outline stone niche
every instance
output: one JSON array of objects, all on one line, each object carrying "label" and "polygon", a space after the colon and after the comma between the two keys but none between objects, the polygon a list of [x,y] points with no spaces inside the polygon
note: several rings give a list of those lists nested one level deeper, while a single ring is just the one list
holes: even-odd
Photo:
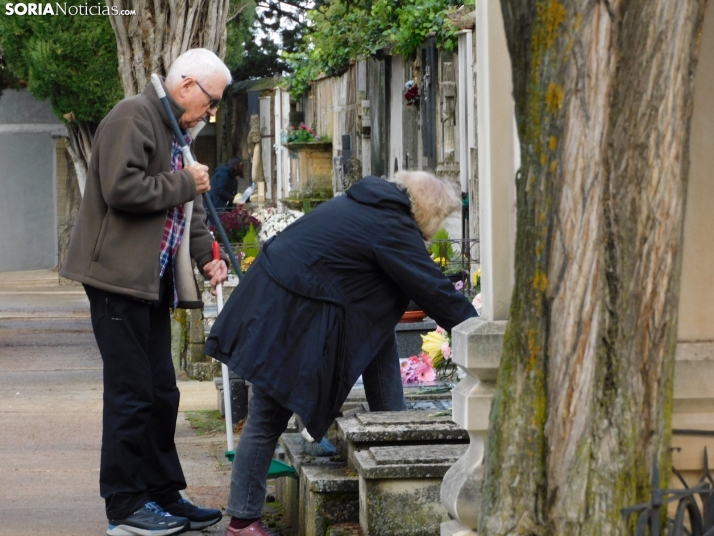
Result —
[{"label": "stone niche", "polygon": [[290,154],[291,191],[305,192],[310,189],[332,189],[333,185],[332,152],[332,142],[309,142],[302,143],[294,142],[285,144]]}]

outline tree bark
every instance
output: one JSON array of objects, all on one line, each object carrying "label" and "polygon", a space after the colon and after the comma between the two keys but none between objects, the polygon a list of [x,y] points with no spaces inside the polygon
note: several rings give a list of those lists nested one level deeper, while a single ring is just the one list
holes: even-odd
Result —
[{"label": "tree bark", "polygon": [[67,148],[74,166],[75,172],[80,193],[83,197],[87,176],[88,166],[91,156],[91,147],[93,138],[97,125],[90,122],[70,122],[66,124],[69,136]]},{"label": "tree bark", "polygon": [[693,87],[701,23],[706,0],[501,0],[513,72],[514,97],[522,157],[517,183],[516,279],[491,422],[479,522],[479,535],[563,535],[628,534],[631,529],[619,509],[649,500],[650,473],[653,461],[668,475],[673,375]]},{"label": "tree bark", "polygon": [[181,54],[189,49],[198,47],[210,49],[221,58],[225,57],[226,37],[226,24],[246,8],[249,2],[241,1],[234,5],[228,0],[106,0],[107,6],[123,10],[135,10],[136,16],[111,15],[110,20],[116,36],[119,59],[119,69],[125,96],[138,95],[148,84],[152,73],[166,74],[172,62]]}]

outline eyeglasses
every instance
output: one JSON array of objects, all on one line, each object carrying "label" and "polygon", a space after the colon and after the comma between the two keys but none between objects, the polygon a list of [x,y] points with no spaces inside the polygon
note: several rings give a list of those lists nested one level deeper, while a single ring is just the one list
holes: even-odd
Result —
[{"label": "eyeglasses", "polygon": [[[204,89],[198,81],[194,79],[194,81],[199,88],[205,95],[209,97],[210,100],[208,104],[209,109],[217,108],[222,98],[216,98],[214,97]],[[182,79],[186,79],[186,75],[182,75]]]}]

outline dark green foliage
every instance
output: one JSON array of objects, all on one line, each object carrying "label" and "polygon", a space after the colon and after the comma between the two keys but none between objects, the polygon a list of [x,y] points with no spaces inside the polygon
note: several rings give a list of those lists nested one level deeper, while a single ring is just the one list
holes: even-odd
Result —
[{"label": "dark green foliage", "polygon": [[[99,122],[123,96],[118,70],[116,40],[107,16],[74,16],[60,14],[53,16],[0,16],[0,42],[8,69],[18,78],[27,81],[29,91],[39,99],[49,99],[55,114],[60,118],[71,112],[75,120],[81,122]],[[71,0],[66,5],[84,5],[83,1]],[[0,10],[4,13],[7,0],[0,0]]]},{"label": "dark green foliage", "polygon": [[307,90],[309,83],[322,73],[331,76],[341,75],[352,60],[376,54],[381,49],[390,47],[395,54],[410,56],[429,34],[434,34],[439,47],[452,51],[457,43],[456,30],[448,16],[449,11],[462,2],[455,0],[356,0],[347,2],[340,0],[327,0],[323,6],[309,12],[310,25],[298,50],[291,54],[288,50],[284,53],[287,63],[295,70],[289,79],[293,96],[297,97]]},{"label": "dark green foliage", "polygon": [[7,65],[3,51],[0,45],[0,97],[4,89],[10,88],[15,89],[19,88],[19,82]]},{"label": "dark green foliage", "polygon": [[299,47],[307,24],[306,11],[308,7],[315,8],[323,4],[325,0],[318,0],[310,3],[305,0],[262,0],[257,3],[252,3],[239,18],[234,19],[228,26],[226,62],[236,81],[278,76],[290,71],[290,67],[281,56],[281,52],[294,53]]}]

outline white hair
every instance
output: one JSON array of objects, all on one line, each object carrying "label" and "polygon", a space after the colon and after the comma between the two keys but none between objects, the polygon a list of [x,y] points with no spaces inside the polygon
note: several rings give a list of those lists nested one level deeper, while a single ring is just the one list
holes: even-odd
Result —
[{"label": "white hair", "polygon": [[202,48],[197,48],[188,50],[179,56],[171,65],[167,74],[165,83],[167,88],[171,89],[177,86],[181,81],[181,76],[188,76],[201,82],[222,73],[225,77],[226,84],[230,83],[232,79],[230,71],[219,57],[208,49]]},{"label": "white hair", "polygon": [[423,235],[427,239],[431,239],[441,226],[446,217],[461,207],[461,202],[452,185],[428,172],[422,171],[398,171],[390,181],[406,189],[408,197],[410,198],[412,214]]}]

